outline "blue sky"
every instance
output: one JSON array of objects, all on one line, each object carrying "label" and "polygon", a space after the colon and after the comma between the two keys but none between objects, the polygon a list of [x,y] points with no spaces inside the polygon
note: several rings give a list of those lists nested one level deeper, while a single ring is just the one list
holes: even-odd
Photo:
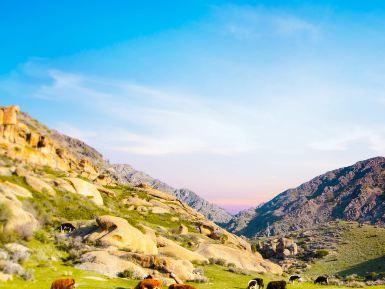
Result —
[{"label": "blue sky", "polygon": [[367,158],[384,154],[385,148],[385,1],[201,1],[108,1],[67,1],[60,3],[52,1],[0,1],[0,104],[18,103],[21,108],[51,127],[88,142],[113,162],[127,163],[175,186],[191,188],[204,197],[232,211],[256,205],[287,188],[295,186],[323,172]]}]

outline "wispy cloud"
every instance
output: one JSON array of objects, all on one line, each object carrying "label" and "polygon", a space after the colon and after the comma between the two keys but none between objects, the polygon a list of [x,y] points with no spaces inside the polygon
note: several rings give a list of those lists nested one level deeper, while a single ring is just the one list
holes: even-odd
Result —
[{"label": "wispy cloud", "polygon": [[382,154],[385,152],[385,131],[384,127],[373,125],[367,126],[350,126],[342,128],[336,129],[332,132],[329,131],[328,133],[317,140],[310,143],[309,146],[313,149],[321,151],[346,151],[350,149],[355,145],[363,145],[369,149],[377,153]]},{"label": "wispy cloud", "polygon": [[225,33],[238,38],[250,39],[264,37],[282,37],[305,36],[313,40],[317,39],[320,35],[321,30],[320,26],[307,20],[286,12],[277,10],[268,10],[260,7],[232,5],[228,6],[217,8],[217,14],[224,24]]},{"label": "wispy cloud", "polygon": [[88,108],[92,113],[107,117],[113,123],[119,123],[115,127],[108,122],[102,128],[96,129],[91,122],[86,125],[76,125],[68,123],[57,123],[58,129],[68,134],[97,144],[105,150],[126,153],[152,155],[202,153],[231,155],[244,153],[254,150],[258,147],[256,140],[247,128],[246,120],[241,115],[240,106],[229,104],[213,104],[200,97],[192,97],[185,94],[172,92],[149,86],[126,81],[95,77],[74,73],[70,73],[58,70],[48,69],[43,77],[50,80],[42,83],[36,82],[34,91],[30,91],[30,97]]}]

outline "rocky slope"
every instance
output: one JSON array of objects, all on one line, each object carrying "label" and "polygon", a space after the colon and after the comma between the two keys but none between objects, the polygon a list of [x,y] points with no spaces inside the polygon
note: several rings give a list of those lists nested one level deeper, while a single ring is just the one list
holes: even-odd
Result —
[{"label": "rocky slope", "polygon": [[50,139],[56,143],[58,147],[63,148],[72,153],[76,158],[81,159],[96,168],[102,174],[108,175],[118,182],[124,184],[128,184],[137,185],[141,183],[147,184],[162,191],[167,192],[176,196],[181,200],[197,210],[210,220],[220,224],[228,223],[232,217],[228,212],[218,206],[207,201],[188,189],[176,189],[161,181],[152,177],[145,173],[134,169],[133,167],[127,164],[109,164],[98,151],[79,140],[62,134],[54,130],[50,130],[42,124],[35,120],[25,113],[21,113],[19,117],[21,123],[33,127],[34,131],[38,132],[42,135],[48,135]]},{"label": "rocky slope", "polygon": [[232,219],[232,216],[226,211],[218,206],[207,201],[189,189],[177,189],[157,179],[153,178],[147,174],[136,170],[132,166],[125,164],[115,164],[111,165],[110,172],[118,182],[127,184],[127,183],[136,185],[141,183],[145,183],[155,188],[172,194],[180,200],[204,215],[205,217],[214,222],[221,225],[226,224]]},{"label": "rocky slope", "polygon": [[331,171],[315,178],[293,189],[286,190],[270,201],[250,212],[241,215],[235,220],[229,224],[228,228],[233,232],[250,237],[266,234],[266,229],[270,224],[271,234],[281,234],[294,230],[310,228],[315,225],[338,219],[353,221],[365,222],[385,226],[385,158],[377,157],[359,162],[351,166]]},{"label": "rocky slope", "polygon": [[[196,268],[196,264],[202,265],[212,263],[228,264],[238,269],[264,273],[269,272],[281,274],[281,268],[272,262],[264,260],[260,254],[253,252],[249,243],[243,239],[226,231],[180,200],[173,195],[142,183],[135,185],[120,183],[100,154],[82,142],[68,138],[50,130],[25,114],[21,114],[16,107],[0,108],[0,248],[20,248],[29,254],[24,259],[33,258],[26,263],[33,270],[54,262],[74,266],[79,269],[97,272],[110,277],[125,276],[131,279],[140,279],[150,273],[164,280],[165,284],[173,282],[169,277],[174,274],[179,281],[205,281],[204,272]],[[21,266],[23,262],[13,257],[11,249],[0,250],[0,279],[11,280],[15,274],[26,280],[31,277],[27,270]],[[64,226],[76,229],[70,233],[62,232],[57,228]],[[37,243],[41,247],[36,250]],[[44,257],[46,253],[51,257]]]}]

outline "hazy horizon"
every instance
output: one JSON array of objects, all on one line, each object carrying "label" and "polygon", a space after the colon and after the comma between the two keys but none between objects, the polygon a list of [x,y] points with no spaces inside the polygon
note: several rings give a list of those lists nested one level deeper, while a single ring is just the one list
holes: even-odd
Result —
[{"label": "hazy horizon", "polygon": [[48,1],[0,3],[0,24],[8,29],[0,29],[0,105],[18,104],[22,109],[48,126],[84,141],[98,150],[113,163],[126,163],[177,188],[187,188],[233,213],[269,200],[280,192],[297,186],[324,172],[352,164],[358,161],[385,154],[385,50],[385,3],[380,1],[363,2],[307,1],[219,1],[166,1],[116,2],[106,5],[98,1],[92,3],[71,1],[59,4]]}]

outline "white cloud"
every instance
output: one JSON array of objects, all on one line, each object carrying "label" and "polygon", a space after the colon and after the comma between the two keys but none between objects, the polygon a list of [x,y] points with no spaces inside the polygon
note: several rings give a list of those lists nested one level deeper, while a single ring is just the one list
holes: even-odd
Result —
[{"label": "white cloud", "polygon": [[[168,154],[184,154],[200,152],[226,155],[239,154],[257,149],[257,144],[237,106],[229,104],[213,105],[200,98],[161,90],[156,88],[125,81],[112,80],[55,70],[48,70],[47,75],[51,78],[50,82],[38,86],[31,97],[86,107],[94,113],[103,115],[118,122],[119,126],[104,125],[103,129],[89,131],[89,128],[83,129],[69,124],[59,123],[58,128],[68,134],[97,144],[105,150],[125,152],[135,154],[157,155]],[[88,123],[87,127],[92,127],[92,123]]]},{"label": "white cloud", "polygon": [[350,126],[346,127],[334,128],[332,132],[330,131],[323,136],[317,140],[309,143],[309,147],[316,150],[323,151],[346,151],[352,148],[352,146],[362,144],[368,149],[376,153],[383,154],[385,153],[385,128],[379,126],[369,125],[367,126]]},{"label": "white cloud", "polygon": [[277,10],[268,10],[260,7],[246,6],[239,6],[231,5],[225,7],[217,8],[217,16],[224,22],[225,32],[226,33],[242,39],[251,39],[255,38],[277,36],[279,37],[306,36],[313,40],[317,39],[320,34],[320,29],[319,25],[285,12]]}]

